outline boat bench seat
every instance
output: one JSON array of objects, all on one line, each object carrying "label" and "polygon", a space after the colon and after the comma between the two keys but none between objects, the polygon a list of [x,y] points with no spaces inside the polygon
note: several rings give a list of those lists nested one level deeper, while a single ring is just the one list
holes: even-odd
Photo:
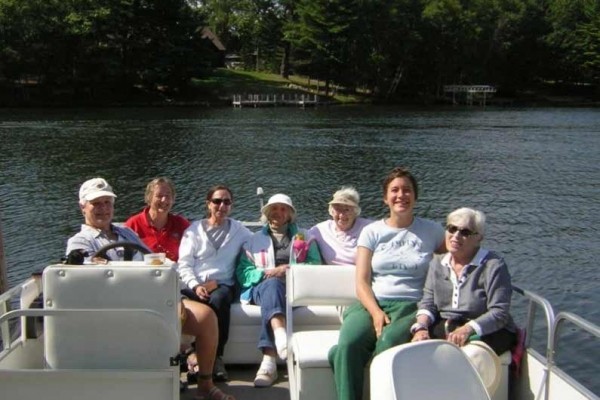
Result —
[{"label": "boat bench seat", "polygon": [[[261,326],[260,306],[236,302],[232,304],[231,309],[229,339],[225,348],[223,359],[226,364],[260,364],[263,355],[257,347]],[[320,329],[338,330],[341,324],[338,311],[335,306],[317,305],[296,307],[292,310],[295,329],[300,331]]]},{"label": "boat bench seat", "polygon": [[[287,318],[288,350],[288,371],[291,400],[329,400],[337,397],[335,387],[333,372],[328,361],[328,352],[338,342],[340,322],[332,329],[315,326],[311,329],[301,329],[296,325],[300,322],[295,313],[293,318]],[[287,309],[288,315],[294,307],[321,307],[338,308],[356,302],[355,289],[355,272],[352,266],[314,265],[297,265],[290,269],[287,276]],[[491,400],[508,400],[508,392],[509,366],[512,358],[509,351],[499,357],[502,371],[499,387],[493,395]],[[369,365],[365,369],[365,376],[363,392],[363,399],[369,399],[370,383]]]}]

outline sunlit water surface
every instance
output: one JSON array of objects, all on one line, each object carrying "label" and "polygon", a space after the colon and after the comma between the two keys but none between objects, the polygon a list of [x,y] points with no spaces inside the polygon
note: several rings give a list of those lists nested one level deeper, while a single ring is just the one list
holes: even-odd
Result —
[{"label": "sunlit water surface", "polygon": [[[418,178],[420,190],[416,213],[443,223],[446,214],[459,206],[470,206],[484,211],[488,218],[485,246],[503,253],[515,283],[549,298],[557,311],[573,311],[599,324],[598,263],[600,256],[600,112],[596,109],[415,109],[376,107],[341,107],[309,109],[190,109],[0,110],[0,213],[10,285],[14,285],[63,255],[66,239],[77,231],[82,219],[77,204],[78,185],[87,178],[104,176],[114,187],[118,195],[115,220],[124,220],[143,206],[143,190],[148,180],[161,174],[173,178],[178,189],[175,211],[191,218],[203,217],[202,199],[210,186],[222,182],[232,187],[235,198],[234,217],[244,220],[258,219],[257,186],[263,187],[267,197],[280,191],[290,195],[299,211],[299,221],[304,227],[327,218],[327,200],[342,185],[354,185],[362,195],[363,215],[379,218],[385,214],[379,181],[395,165],[409,166]],[[567,344],[577,343],[581,353],[566,355],[565,369],[576,370],[579,378],[599,391],[593,377],[597,376],[598,342],[568,337]]]}]

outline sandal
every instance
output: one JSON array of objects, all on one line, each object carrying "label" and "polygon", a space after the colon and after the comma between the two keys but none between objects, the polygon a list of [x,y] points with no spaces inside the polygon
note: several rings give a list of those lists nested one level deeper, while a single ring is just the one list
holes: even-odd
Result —
[{"label": "sandal", "polygon": [[197,396],[193,398],[196,400],[235,400],[235,398],[231,395],[229,395],[220,390],[217,386],[213,386],[209,391],[201,395],[197,395]]}]

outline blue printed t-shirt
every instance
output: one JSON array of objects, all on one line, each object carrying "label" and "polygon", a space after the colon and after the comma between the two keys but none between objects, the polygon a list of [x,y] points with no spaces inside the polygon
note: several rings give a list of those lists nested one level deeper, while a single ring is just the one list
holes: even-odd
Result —
[{"label": "blue printed t-shirt", "polygon": [[377,221],[365,227],[358,240],[358,246],[367,248],[373,252],[372,263],[372,289],[377,299],[386,300],[402,300],[417,301],[421,299],[423,292],[423,288],[429,265],[434,252],[444,240],[444,231],[441,225],[426,219],[415,217],[412,224],[406,228],[394,228],[387,225],[384,220]]}]

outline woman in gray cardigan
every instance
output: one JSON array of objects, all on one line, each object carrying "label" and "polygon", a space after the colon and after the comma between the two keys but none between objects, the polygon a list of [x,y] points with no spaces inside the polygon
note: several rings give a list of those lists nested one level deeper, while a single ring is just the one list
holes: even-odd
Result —
[{"label": "woman in gray cardigan", "polygon": [[418,306],[417,321],[411,328],[412,340],[417,341],[432,338],[444,338],[459,346],[464,346],[469,340],[480,339],[488,345],[499,355],[513,347],[516,341],[516,327],[509,312],[512,291],[511,280],[506,264],[499,255],[480,246],[484,234],[485,224],[485,216],[482,212],[468,208],[460,208],[449,214],[447,218],[445,241],[448,253],[432,261],[425,284],[423,297]]}]

